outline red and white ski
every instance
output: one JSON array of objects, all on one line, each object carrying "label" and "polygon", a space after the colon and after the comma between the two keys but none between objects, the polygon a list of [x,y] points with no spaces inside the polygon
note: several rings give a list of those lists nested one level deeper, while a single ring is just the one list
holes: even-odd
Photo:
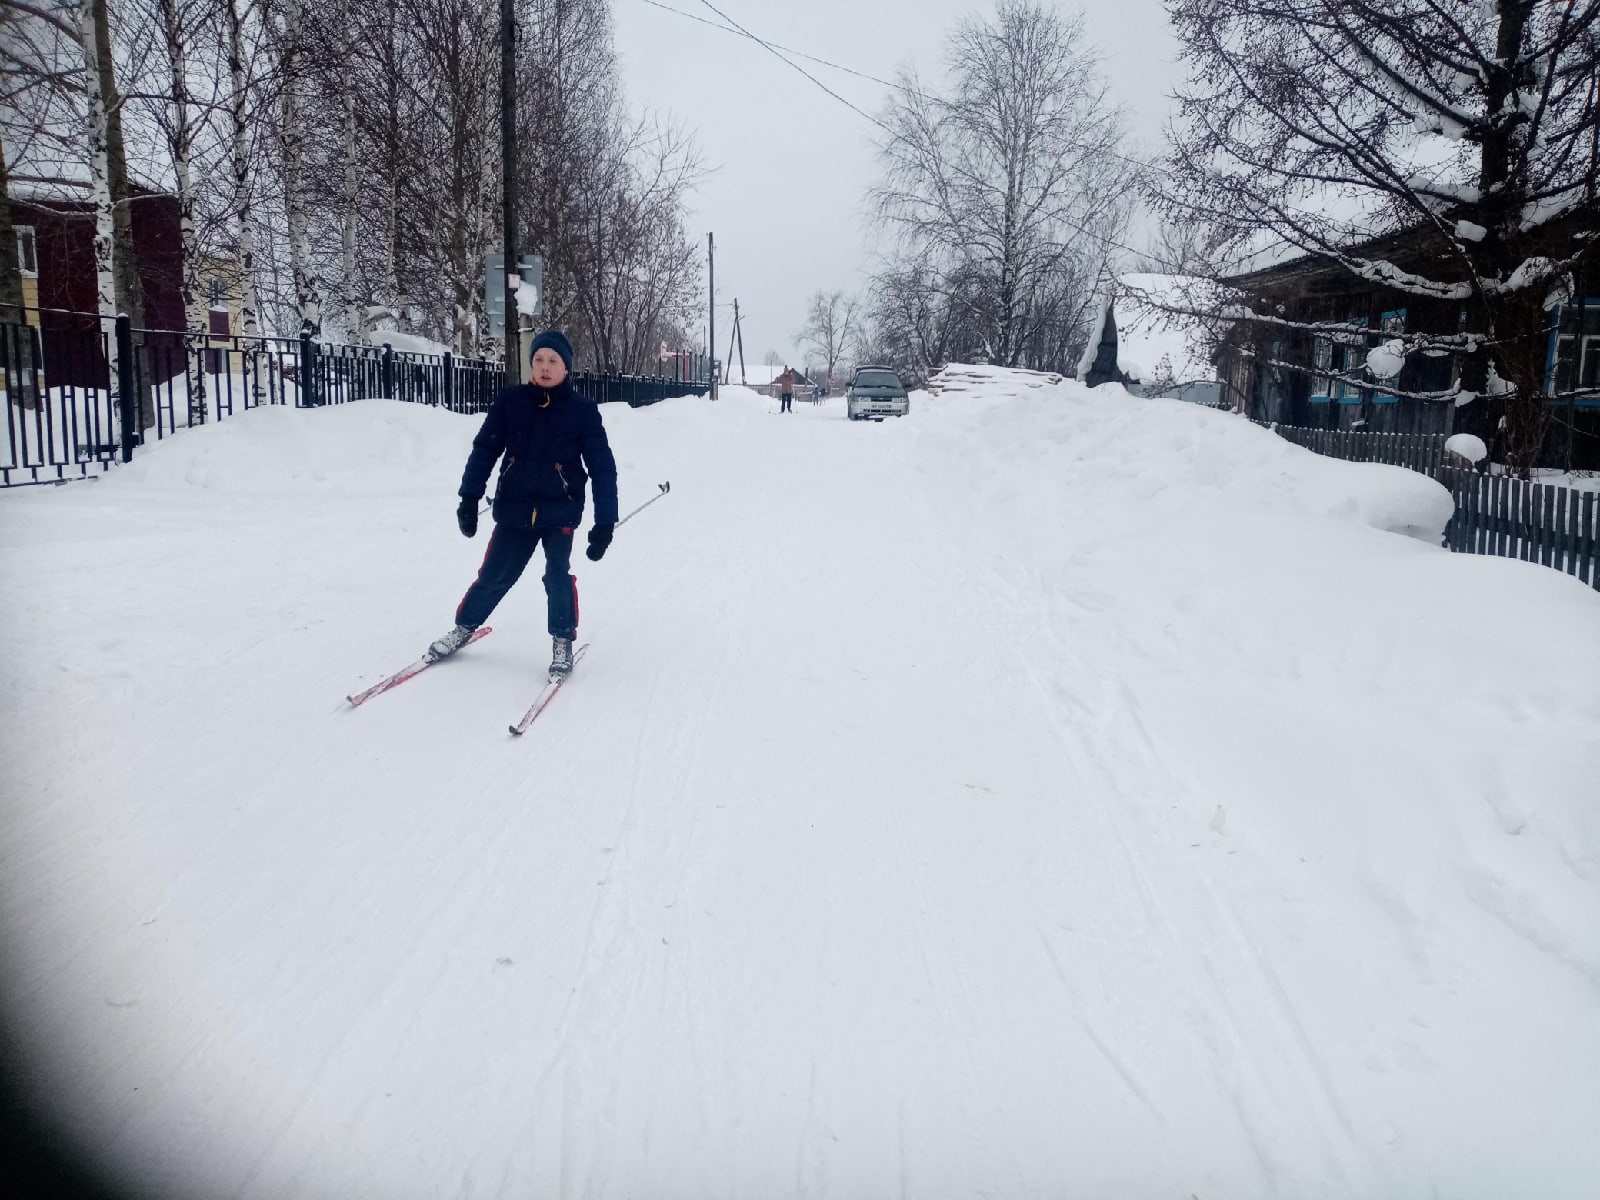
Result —
[{"label": "red and white ski", "polygon": [[[442,659],[431,659],[425,656],[400,671],[380,681],[362,692],[347,696],[348,703],[354,707],[403,683],[419,674]],[[475,642],[492,631],[491,627],[483,626],[475,630],[462,648]]]},{"label": "red and white ski", "polygon": [[550,703],[561,688],[571,677],[588,648],[586,642],[574,651],[572,669],[566,674],[549,681],[541,691],[532,705],[518,722],[509,726],[510,733],[515,736],[521,736]]}]

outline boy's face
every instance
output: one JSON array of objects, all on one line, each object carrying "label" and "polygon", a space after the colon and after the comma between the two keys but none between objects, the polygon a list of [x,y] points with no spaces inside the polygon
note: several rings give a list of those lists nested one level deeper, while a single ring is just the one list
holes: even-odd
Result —
[{"label": "boy's face", "polygon": [[566,367],[560,355],[554,350],[547,347],[542,347],[533,354],[531,370],[532,381],[541,387],[550,388],[559,385],[567,375]]}]

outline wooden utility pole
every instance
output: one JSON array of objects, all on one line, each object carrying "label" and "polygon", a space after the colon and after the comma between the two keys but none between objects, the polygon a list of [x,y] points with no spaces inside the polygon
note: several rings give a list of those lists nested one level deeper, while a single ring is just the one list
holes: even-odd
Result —
[{"label": "wooden utility pole", "polygon": [[715,368],[715,313],[714,234],[708,232],[709,333],[708,350],[711,355],[709,391],[710,399],[717,400],[718,382],[718,374]]},{"label": "wooden utility pole", "polygon": [[501,0],[501,112],[502,134],[504,334],[504,367],[507,384],[522,383],[526,377],[526,366],[521,359],[516,296],[520,276],[517,248],[516,116],[515,59],[516,31],[515,0]]},{"label": "wooden utility pole", "polygon": [[738,353],[741,369],[741,380],[747,380],[742,335],[742,319],[739,313],[737,298],[735,304],[735,332],[738,348]]},{"label": "wooden utility pole", "polygon": [[747,383],[742,337],[742,318],[738,298],[733,300],[734,314],[733,330],[730,335],[730,344],[727,361],[724,366],[723,378],[725,382],[731,377],[731,366],[737,345],[737,354],[741,369],[741,383]]}]

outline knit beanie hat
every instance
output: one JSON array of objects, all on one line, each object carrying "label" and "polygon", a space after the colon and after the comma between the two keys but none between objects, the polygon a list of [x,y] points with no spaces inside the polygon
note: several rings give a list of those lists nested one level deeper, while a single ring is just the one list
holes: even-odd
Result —
[{"label": "knit beanie hat", "polygon": [[530,358],[541,348],[553,349],[562,359],[568,372],[572,371],[573,357],[573,350],[567,337],[560,330],[548,329],[538,334],[532,341],[529,352]]}]

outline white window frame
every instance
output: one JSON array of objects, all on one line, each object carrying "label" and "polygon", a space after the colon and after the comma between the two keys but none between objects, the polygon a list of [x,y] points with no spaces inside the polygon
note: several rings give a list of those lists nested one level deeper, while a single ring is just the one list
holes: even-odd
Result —
[{"label": "white window frame", "polygon": [[[1364,366],[1367,335],[1354,333],[1345,328],[1333,333],[1333,357],[1336,361],[1338,373],[1348,376],[1357,372]],[[1339,404],[1358,404],[1362,402],[1364,389],[1357,383],[1341,378],[1332,381],[1331,393],[1333,402]],[[1352,316],[1340,324],[1370,327],[1370,319],[1364,316]]]},{"label": "white window frame", "polygon": [[[14,225],[17,244],[17,258],[21,278],[38,279],[38,263],[37,240],[35,227],[28,225]],[[27,261],[31,258],[33,266],[29,267]]]},{"label": "white window frame", "polygon": [[[1588,313],[1600,308],[1600,299],[1586,298],[1577,302],[1578,314],[1577,327],[1572,333],[1560,330],[1568,315],[1568,304],[1556,309],[1556,326],[1552,331],[1547,363],[1546,388],[1552,391],[1559,391],[1563,362],[1569,364],[1571,390],[1586,390],[1600,385],[1600,331],[1589,333],[1582,328]],[[1587,407],[1600,403],[1600,398],[1585,396],[1575,400],[1578,405]]]},{"label": "white window frame", "polygon": [[1334,347],[1333,334],[1313,334],[1312,356],[1313,384],[1310,400],[1313,404],[1331,402],[1334,384],[1331,376]]}]

